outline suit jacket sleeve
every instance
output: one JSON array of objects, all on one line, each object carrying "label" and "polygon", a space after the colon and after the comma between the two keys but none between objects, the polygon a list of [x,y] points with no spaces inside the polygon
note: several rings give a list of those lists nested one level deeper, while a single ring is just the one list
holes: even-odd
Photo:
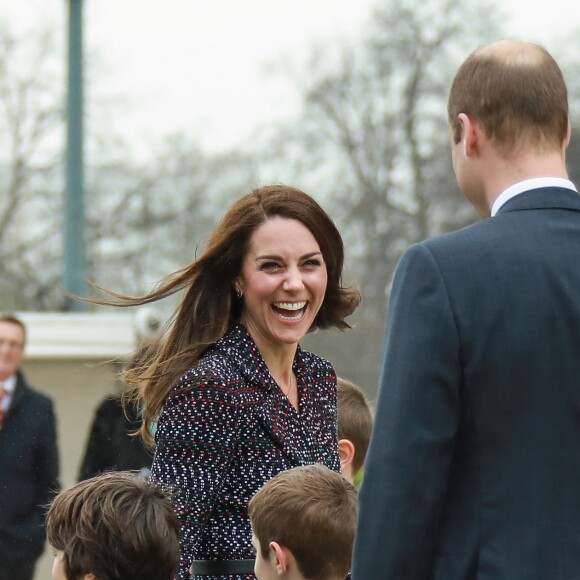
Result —
[{"label": "suit jacket sleeve", "polygon": [[56,423],[52,401],[45,399],[41,411],[40,407],[37,415],[39,428],[35,434],[33,451],[34,457],[33,461],[35,466],[34,477],[35,498],[30,501],[36,508],[11,531],[16,544],[36,546],[35,557],[41,554],[45,540],[44,521],[46,508],[60,488],[58,477],[59,469],[59,464],[57,444]]},{"label": "suit jacket sleeve", "polygon": [[438,531],[446,495],[448,475],[459,423],[461,374],[459,356],[459,339],[445,284],[435,260],[428,248],[422,245],[411,246],[401,260],[394,278],[389,309],[383,355],[382,372],[374,429],[365,466],[365,473],[360,496],[359,521],[354,551],[353,580],[424,580],[429,579],[436,547]]},{"label": "suit jacket sleeve", "polygon": [[109,414],[106,409],[111,408],[106,399],[97,409],[92,424],[85,452],[79,472],[79,481],[85,480],[98,474],[106,470],[110,463],[108,459],[111,453],[112,422],[109,419]]},{"label": "suit jacket sleeve", "polygon": [[156,434],[156,447],[151,474],[151,479],[171,491],[182,528],[180,564],[178,579],[190,578],[189,569],[205,523],[218,494],[236,445],[237,438],[239,406],[232,399],[226,381],[214,376],[196,377],[188,372],[168,400],[161,415]]}]

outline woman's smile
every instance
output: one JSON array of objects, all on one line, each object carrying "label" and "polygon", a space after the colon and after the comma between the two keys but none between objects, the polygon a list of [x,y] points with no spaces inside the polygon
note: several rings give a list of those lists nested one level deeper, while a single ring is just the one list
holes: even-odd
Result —
[{"label": "woman's smile", "polygon": [[304,317],[308,301],[300,301],[298,302],[275,302],[272,306],[275,313],[280,319],[293,321],[300,320]]},{"label": "woman's smile", "polygon": [[323,302],[327,283],[327,270],[318,242],[308,228],[299,221],[276,216],[268,220],[256,229],[251,237],[249,250],[243,261],[242,270],[235,282],[236,289],[242,292],[244,303],[241,320],[261,349],[279,348],[281,344],[295,346],[310,329]]}]

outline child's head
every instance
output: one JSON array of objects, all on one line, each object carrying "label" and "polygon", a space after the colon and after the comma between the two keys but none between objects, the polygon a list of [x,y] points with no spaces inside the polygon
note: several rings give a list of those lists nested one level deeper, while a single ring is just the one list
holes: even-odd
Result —
[{"label": "child's head", "polygon": [[53,580],[172,580],[178,570],[180,525],[170,499],[155,486],[143,478],[127,472],[111,472],[83,481],[58,494],[49,508],[46,519],[47,538],[55,553]]},{"label": "child's head", "polygon": [[341,469],[343,476],[353,483],[355,477],[362,467],[365,459],[371,435],[373,423],[373,416],[368,402],[362,390],[352,382],[338,377],[338,395],[337,399],[338,415],[338,428],[339,450],[341,465]]},{"label": "child's head", "polygon": [[272,580],[283,576],[289,580],[343,580],[350,570],[352,547],[355,532],[357,508],[357,493],[355,488],[339,474],[322,465],[318,464],[294,468],[280,473],[264,485],[249,502],[248,510],[253,530],[253,543],[256,550],[255,572],[258,580]]}]

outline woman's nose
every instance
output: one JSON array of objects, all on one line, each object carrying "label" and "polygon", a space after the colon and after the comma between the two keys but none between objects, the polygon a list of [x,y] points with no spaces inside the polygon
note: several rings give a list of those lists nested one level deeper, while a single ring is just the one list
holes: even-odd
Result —
[{"label": "woman's nose", "polygon": [[291,291],[295,291],[300,290],[304,287],[303,285],[301,273],[298,268],[289,268],[283,286],[285,290]]}]

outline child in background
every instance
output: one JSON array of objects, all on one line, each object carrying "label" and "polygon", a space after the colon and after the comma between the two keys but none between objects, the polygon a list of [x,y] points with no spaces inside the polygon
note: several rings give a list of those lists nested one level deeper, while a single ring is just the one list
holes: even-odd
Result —
[{"label": "child in background", "polygon": [[[149,475],[153,454],[146,446],[141,437],[134,436],[134,432],[140,428],[142,423],[140,410],[134,401],[124,401],[122,391],[106,397],[96,409],[79,472],[79,481],[91,478],[101,473],[112,471],[140,471],[143,476]],[[137,367],[147,365],[160,348],[160,342],[150,339],[142,341],[138,349],[124,366],[123,374]]]},{"label": "child in background", "polygon": [[359,486],[362,479],[362,470],[370,439],[373,423],[372,411],[364,393],[358,386],[349,381],[338,377],[338,443],[342,475],[355,485]]},{"label": "child in background", "polygon": [[170,499],[155,486],[143,478],[129,472],[110,472],[81,482],[58,494],[50,506],[46,519],[47,538],[55,557],[52,574],[53,580],[172,580],[178,571],[180,525]]},{"label": "child in background", "polygon": [[319,464],[294,468],[280,473],[264,485],[249,502],[248,511],[253,531],[252,542],[256,551],[255,573],[258,580],[344,580],[350,570],[352,546],[355,532],[357,509],[357,491],[343,476]]}]

